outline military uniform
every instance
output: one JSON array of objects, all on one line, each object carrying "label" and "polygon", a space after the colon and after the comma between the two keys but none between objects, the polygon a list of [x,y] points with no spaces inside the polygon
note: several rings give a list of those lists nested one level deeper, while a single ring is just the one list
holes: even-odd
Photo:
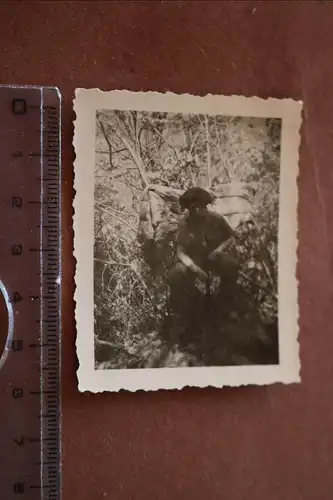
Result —
[{"label": "military uniform", "polygon": [[[223,243],[229,240],[234,236],[234,232],[222,216],[206,209],[201,209],[200,211],[187,215],[180,221],[178,231],[176,242],[178,248],[194,262],[199,267],[208,274],[210,272],[214,275],[219,276],[225,284],[231,280],[236,279],[237,269],[238,268],[236,260],[229,254],[223,251],[219,252],[212,258],[211,254]],[[171,269],[169,277],[171,285],[181,285],[180,281],[184,280],[189,283],[194,282],[196,275],[186,265],[181,262],[177,262],[175,266]]]}]

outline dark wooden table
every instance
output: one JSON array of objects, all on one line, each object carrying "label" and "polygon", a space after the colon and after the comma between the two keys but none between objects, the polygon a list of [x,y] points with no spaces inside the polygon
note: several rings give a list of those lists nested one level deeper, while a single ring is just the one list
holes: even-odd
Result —
[{"label": "dark wooden table", "polygon": [[[2,2],[0,7],[1,83],[57,85],[63,94],[63,466],[64,499],[93,500],[101,498],[116,500],[203,500],[330,500],[333,496],[333,301],[332,294],[333,200],[333,3],[328,1],[256,2],[56,2]],[[299,274],[300,280],[302,385],[214,390],[186,390],[179,392],[101,394],[97,395],[80,394],[77,389],[73,290],[74,260],[72,253],[72,167],[73,97],[75,87],[126,88],[132,90],[171,90],[175,92],[239,94],[303,99],[305,120],[302,135],[300,178],[300,219]]]}]

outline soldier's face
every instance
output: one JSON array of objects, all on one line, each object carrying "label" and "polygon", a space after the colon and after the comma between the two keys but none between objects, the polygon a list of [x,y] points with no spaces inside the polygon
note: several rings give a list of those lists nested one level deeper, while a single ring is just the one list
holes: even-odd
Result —
[{"label": "soldier's face", "polygon": [[202,207],[198,207],[194,205],[191,205],[189,208],[189,214],[192,215],[199,215],[204,213],[206,209]]},{"label": "soldier's face", "polygon": [[198,209],[197,208],[196,206],[191,204],[188,209],[189,210],[189,214],[192,215],[196,214]]}]

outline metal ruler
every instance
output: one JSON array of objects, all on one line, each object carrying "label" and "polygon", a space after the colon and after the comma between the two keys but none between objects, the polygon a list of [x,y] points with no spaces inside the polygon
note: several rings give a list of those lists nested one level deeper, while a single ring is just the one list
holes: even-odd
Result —
[{"label": "metal ruler", "polygon": [[60,361],[61,249],[60,128],[60,93],[54,88],[21,86],[0,86],[0,145],[1,149],[0,216],[0,281],[1,291],[5,298],[8,315],[8,332],[6,346],[0,361],[0,498],[4,500],[37,500],[41,499],[60,500]]}]

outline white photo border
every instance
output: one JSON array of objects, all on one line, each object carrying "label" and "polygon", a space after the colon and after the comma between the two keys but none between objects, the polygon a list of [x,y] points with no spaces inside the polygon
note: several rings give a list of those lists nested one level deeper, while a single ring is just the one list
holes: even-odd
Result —
[{"label": "white photo border", "polygon": [[[302,102],[289,99],[262,99],[255,97],[210,95],[198,96],[183,94],[148,92],[132,92],[124,90],[105,91],[79,88],[75,91],[74,107],[75,115],[73,144],[76,156],[74,164],[74,187],[75,191],[73,224],[74,232],[74,255],[76,259],[75,290],[74,298],[76,303],[75,314],[77,329],[76,347],[79,364],[77,375],[80,391],[94,392],[128,390],[128,391],[170,389],[181,389],[187,386],[202,387],[210,386],[214,387],[252,385],[265,385],[279,382],[287,384],[300,382],[300,367],[298,338],[299,328],[298,282],[296,274],[298,238],[298,187],[300,132],[302,117]],[[282,118],[278,252],[278,281],[279,365],[259,365],[176,368],[156,368],[95,370],[94,357],[94,191],[96,110],[107,109],[209,114],[216,115]]]}]

